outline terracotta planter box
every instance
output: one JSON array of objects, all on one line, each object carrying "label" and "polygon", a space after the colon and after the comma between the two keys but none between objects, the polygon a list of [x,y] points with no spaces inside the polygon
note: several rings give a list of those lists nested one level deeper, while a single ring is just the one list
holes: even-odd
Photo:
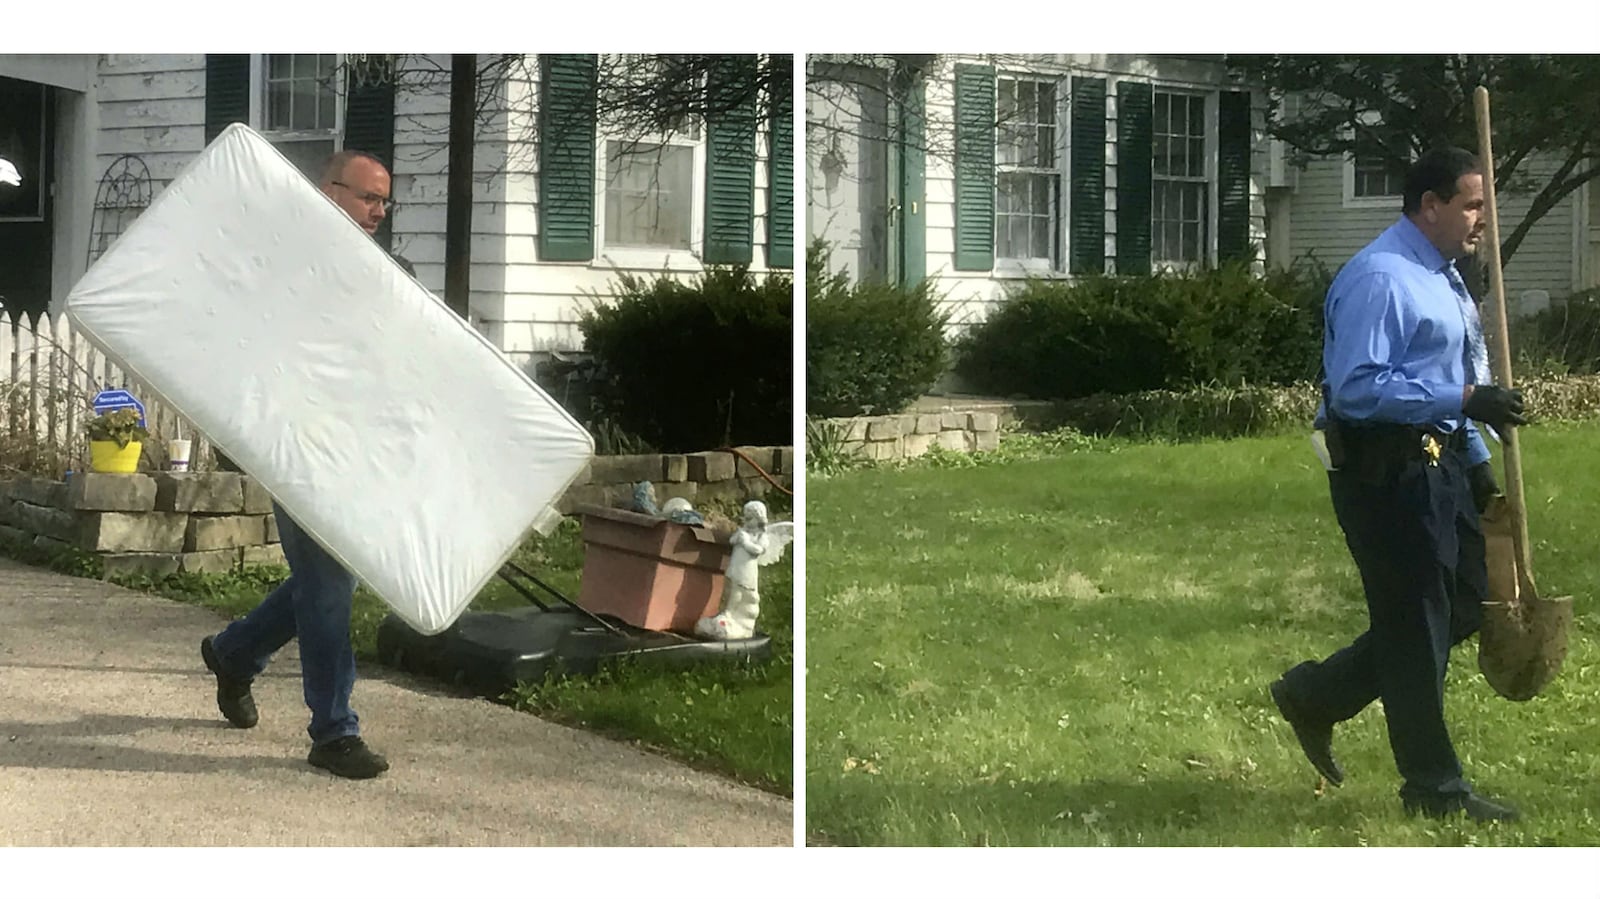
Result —
[{"label": "terracotta planter box", "polygon": [[581,505],[574,510],[582,516],[582,537],[585,547],[579,603],[592,612],[612,615],[632,625],[654,630],[669,630],[691,633],[697,620],[717,614],[731,548],[706,528],[688,526],[624,510]]}]

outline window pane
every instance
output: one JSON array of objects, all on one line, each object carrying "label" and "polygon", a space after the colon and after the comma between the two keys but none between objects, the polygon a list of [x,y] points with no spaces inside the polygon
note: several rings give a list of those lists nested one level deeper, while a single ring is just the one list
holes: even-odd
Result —
[{"label": "window pane", "polygon": [[309,178],[316,180],[320,178],[322,165],[333,152],[333,141],[326,140],[286,140],[273,142],[278,150]]},{"label": "window pane", "polygon": [[1037,138],[1039,151],[1038,166],[1045,168],[1052,167],[1056,164],[1055,157],[1055,130],[1053,126],[1040,126],[1037,130]]},{"label": "window pane", "polygon": [[269,130],[286,129],[290,118],[290,88],[291,82],[284,81],[270,84],[268,88],[268,105],[265,128]]},{"label": "window pane", "polygon": [[1050,245],[1050,218],[1046,215],[1031,217],[1032,229],[1030,246],[1032,251],[1031,256],[1039,258],[1049,258],[1053,256]]},{"label": "window pane", "polygon": [[1036,93],[1036,83],[1029,81],[1017,81],[1016,86],[1017,95],[1016,106],[1021,116],[1031,121],[1036,113],[1037,104]]},{"label": "window pane", "polygon": [[285,79],[293,77],[292,64],[292,56],[284,54],[274,54],[268,56],[268,77],[272,79]]},{"label": "window pane", "polygon": [[612,141],[607,143],[606,244],[613,246],[689,249],[691,233],[693,148],[684,146],[636,145],[631,153],[624,153],[621,142]]},{"label": "window pane", "polygon": [[293,82],[293,96],[289,128],[295,130],[313,130],[317,127],[316,116],[316,89],[314,79],[298,80]]},{"label": "window pane", "polygon": [[1055,121],[1056,92],[1054,83],[1039,83],[1038,88],[1038,114],[1037,121],[1043,124],[1053,125]]}]

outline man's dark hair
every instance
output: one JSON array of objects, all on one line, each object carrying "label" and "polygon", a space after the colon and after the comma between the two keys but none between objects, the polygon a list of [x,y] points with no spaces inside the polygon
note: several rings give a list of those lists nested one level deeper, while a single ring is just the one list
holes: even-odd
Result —
[{"label": "man's dark hair", "polygon": [[1447,203],[1456,195],[1460,176],[1472,173],[1482,173],[1483,169],[1477,157],[1467,150],[1452,145],[1429,149],[1417,159],[1406,173],[1403,191],[1403,214],[1413,214],[1419,211],[1423,194],[1431,191]]},{"label": "man's dark hair", "polygon": [[341,178],[347,165],[353,160],[359,158],[367,159],[378,164],[388,171],[388,166],[380,159],[372,154],[356,150],[342,150],[331,155],[323,165],[318,184],[327,184]]}]

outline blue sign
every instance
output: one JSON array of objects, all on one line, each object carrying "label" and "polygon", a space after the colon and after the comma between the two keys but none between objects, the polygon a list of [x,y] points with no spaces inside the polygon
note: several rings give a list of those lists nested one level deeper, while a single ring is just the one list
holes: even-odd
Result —
[{"label": "blue sign", "polygon": [[138,410],[140,426],[145,426],[145,409],[142,403],[127,390],[119,389],[109,389],[99,392],[95,397],[92,404],[96,413],[102,415],[112,411],[130,408]]}]

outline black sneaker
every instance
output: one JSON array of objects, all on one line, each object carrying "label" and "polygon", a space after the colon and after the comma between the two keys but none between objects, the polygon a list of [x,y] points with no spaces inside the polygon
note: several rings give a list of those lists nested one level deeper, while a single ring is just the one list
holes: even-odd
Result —
[{"label": "black sneaker", "polygon": [[1275,704],[1285,720],[1289,723],[1307,758],[1320,775],[1335,787],[1341,786],[1344,778],[1344,772],[1331,751],[1332,725],[1309,720],[1293,702],[1284,680],[1280,679],[1271,684],[1269,691]]},{"label": "black sneaker", "polygon": [[213,647],[213,637],[209,636],[202,640],[200,649],[204,664],[217,679],[217,705],[223,716],[237,728],[253,728],[258,722],[257,709],[251,694],[252,679],[235,679],[224,674]]},{"label": "black sneaker", "polygon": [[371,751],[359,736],[351,735],[338,738],[313,746],[308,757],[309,763],[341,777],[353,779],[366,779],[375,777],[388,769],[389,765],[384,757]]},{"label": "black sneaker", "polygon": [[1510,806],[1486,798],[1475,793],[1468,793],[1426,798],[1403,798],[1403,805],[1406,812],[1413,815],[1419,814],[1439,819],[1463,813],[1470,819],[1476,822],[1501,821],[1516,821],[1520,816],[1519,812]]}]

